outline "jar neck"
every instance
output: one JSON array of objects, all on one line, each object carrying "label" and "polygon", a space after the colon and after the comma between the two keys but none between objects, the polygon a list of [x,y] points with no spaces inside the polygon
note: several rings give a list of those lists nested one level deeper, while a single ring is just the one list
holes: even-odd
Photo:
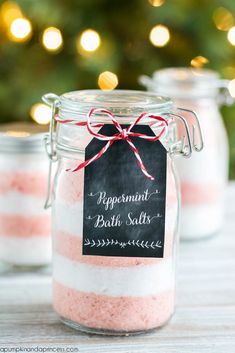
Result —
[{"label": "jar neck", "polygon": [[[58,149],[63,150],[74,152],[84,152],[86,147],[96,135],[100,134],[101,128],[107,124],[115,126],[111,121],[107,121],[103,118],[104,119],[99,118],[97,126],[95,124],[92,128],[92,132],[85,126],[78,126],[76,125],[59,123],[57,126],[56,137],[56,142]],[[163,116],[168,125],[165,133],[161,134],[164,125],[152,124],[157,122],[152,119],[145,119],[145,121],[139,123],[137,126],[141,125],[150,126],[151,129],[156,136],[160,135],[161,137],[159,139],[168,151],[171,145],[176,142],[177,137],[176,128],[176,124],[170,116]],[[118,120],[123,132],[129,125],[130,127],[130,122],[126,124],[125,120],[129,121],[127,118],[122,121]],[[115,128],[116,134],[120,133],[119,129]],[[133,127],[132,132],[135,132],[135,127]]]},{"label": "jar neck", "polygon": [[[104,92],[96,90],[68,92],[60,97],[50,93],[43,96],[44,102],[52,106],[52,116],[49,133],[45,139],[46,149],[49,157],[52,161],[56,159],[56,149],[78,152],[84,151],[84,149],[94,137],[102,139],[98,130],[91,134],[91,129],[100,127],[106,124],[114,124],[117,129],[117,133],[113,137],[117,135],[125,139],[135,125],[149,125],[155,134],[170,153],[180,154],[186,157],[191,156],[192,150],[192,146],[196,151],[200,151],[203,145],[199,122],[196,114],[190,110],[186,111],[191,114],[197,131],[200,136],[200,143],[198,146],[195,141],[195,136],[191,136],[189,127],[182,114],[183,109],[176,109],[171,99],[165,96],[158,95],[152,92],[132,91],[122,91]],[[182,126],[184,135],[179,138],[177,132],[178,122]],[[129,125],[129,130],[123,132],[119,125]],[[167,126],[163,134],[159,134],[159,130],[163,125]],[[55,134],[56,120],[57,120],[57,129]],[[111,140],[105,136],[106,141]]]},{"label": "jar neck", "polygon": [[[136,118],[143,113],[159,114],[171,110],[173,104],[170,98],[140,91],[117,90],[111,91],[89,90],[69,92],[59,97],[59,115],[61,119],[74,119],[80,121],[86,121],[87,115],[91,110],[95,108],[100,110],[104,109],[112,113],[120,122],[125,121],[125,123],[131,123]],[[102,112],[96,114],[96,118],[102,118]]]}]

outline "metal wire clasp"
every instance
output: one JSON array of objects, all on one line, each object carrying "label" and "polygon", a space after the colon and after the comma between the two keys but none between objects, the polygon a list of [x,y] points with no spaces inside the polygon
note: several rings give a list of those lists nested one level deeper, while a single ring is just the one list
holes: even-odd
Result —
[{"label": "metal wire clasp", "polygon": [[[198,117],[195,111],[184,108],[181,108],[177,107],[177,111],[181,112],[185,112],[189,114],[193,117],[195,124],[192,124],[192,142],[193,148],[196,152],[200,152],[203,149],[204,145],[202,132]],[[197,142],[198,140],[198,144]]]},{"label": "metal wire clasp", "polygon": [[188,158],[191,156],[192,152],[192,147],[188,124],[185,118],[178,114],[172,112],[170,113],[164,113],[160,115],[165,116],[173,117],[175,119],[179,120],[182,125],[183,123],[185,135],[183,136],[181,140],[171,145],[170,149],[170,153],[173,154],[179,154],[186,158]]},{"label": "metal wire clasp", "polygon": [[[197,152],[201,151],[204,145],[202,133],[199,121],[197,114],[193,111],[188,109],[182,108],[176,108],[176,111],[168,113],[164,113],[161,115],[166,115],[175,119],[179,120],[184,127],[184,131],[185,135],[178,141],[172,145],[170,149],[170,153],[175,154],[179,154],[187,158],[191,156],[193,150]],[[181,115],[177,112],[186,112],[192,115],[194,122],[192,125],[192,132],[191,132],[188,121]]]},{"label": "metal wire clasp", "polygon": [[55,161],[57,160],[56,149],[55,138],[55,134],[56,130],[55,129],[56,126],[54,117],[55,117],[59,104],[60,100],[59,96],[56,95],[52,93],[47,93],[49,94],[45,94],[42,98],[43,102],[50,106],[51,108],[51,116],[49,129],[49,133],[45,135],[44,140],[46,151],[48,156],[50,160]]},{"label": "metal wire clasp", "polygon": [[59,106],[60,100],[59,96],[56,95],[52,93],[47,93],[49,94],[45,94],[42,98],[43,102],[50,106],[51,108],[51,116],[49,129],[49,133],[46,134],[44,138],[44,143],[47,155],[48,155],[49,161],[49,167],[47,185],[47,191],[46,198],[44,206],[44,209],[48,209],[51,205],[52,183],[52,164],[57,161],[56,142],[56,129],[55,116],[57,112]]}]

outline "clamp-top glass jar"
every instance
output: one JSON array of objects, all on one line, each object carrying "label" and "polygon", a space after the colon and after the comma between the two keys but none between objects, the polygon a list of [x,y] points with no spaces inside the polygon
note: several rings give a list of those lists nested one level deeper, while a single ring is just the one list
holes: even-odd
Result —
[{"label": "clamp-top glass jar", "polygon": [[41,127],[34,124],[26,123],[12,123],[1,126],[0,139],[0,244],[0,261],[7,264],[25,268],[48,265],[51,261],[51,222],[50,211],[44,209],[45,195],[46,197],[48,161],[43,142],[45,130]]},{"label": "clamp-top glass jar", "polygon": [[[214,71],[203,69],[177,68],[167,68],[155,72],[152,78],[144,76],[140,77],[140,82],[147,87],[149,91],[153,91],[157,94],[165,94],[173,98],[176,105],[185,107],[194,111],[199,115],[202,130],[205,143],[204,149],[200,155],[194,154],[188,163],[181,159],[176,162],[181,182],[182,206],[181,229],[181,237],[188,240],[193,239],[198,239],[210,236],[218,232],[222,227],[224,211],[224,195],[228,177],[228,143],[222,117],[219,111],[220,104],[231,104],[233,101],[228,91],[228,81],[220,79],[219,75]],[[186,112],[181,112],[189,123],[192,116]]]},{"label": "clamp-top glass jar", "polygon": [[[65,324],[84,331],[105,334],[123,334],[141,332],[161,326],[169,320],[174,311],[175,299],[175,274],[179,209],[179,192],[173,166],[172,155],[191,156],[192,144],[187,124],[183,118],[173,112],[171,99],[139,91],[117,91],[105,92],[94,90],[67,92],[60,97],[48,93],[43,98],[44,102],[52,105],[55,116],[52,120],[50,132],[47,137],[46,145],[49,157],[58,163],[52,194],[53,236],[53,298],[54,308]],[[148,164],[148,168],[160,178],[166,191],[159,196],[160,191],[151,188],[151,176],[144,172],[143,165],[149,157],[147,150],[141,149],[146,142],[138,142],[145,137],[139,129],[138,136],[131,137],[128,127],[144,112],[148,112],[141,118],[140,129],[151,126],[152,131],[147,138],[157,138],[160,144],[149,142],[148,147],[160,145],[159,153],[166,155],[166,168],[159,161],[159,155],[151,156],[156,162]],[[93,154],[98,153],[83,169],[88,157],[87,151],[94,145],[95,141],[101,143],[99,149],[93,150]],[[155,221],[160,218],[159,228],[163,229],[164,249],[161,256],[155,256],[162,247]],[[177,140],[175,120],[179,120],[183,127],[185,139]],[[118,155],[117,149],[127,147],[127,160],[123,163],[123,155]],[[91,231],[94,240],[90,238],[86,227],[94,218],[95,224]],[[104,135],[104,129],[111,125],[114,135]],[[145,212],[150,201],[154,202],[148,210],[156,215],[149,217]],[[153,232],[144,232],[149,223],[153,224]],[[107,234],[104,239],[99,238],[98,233],[104,230]],[[114,214],[119,206],[119,214],[108,219],[111,210]],[[135,217],[135,211],[139,206],[142,210],[139,217]],[[102,168],[97,173],[90,174],[91,168]],[[104,151],[103,140],[104,136],[109,148]],[[129,216],[125,225],[121,218],[124,214]],[[129,248],[133,248],[131,255],[125,255]],[[138,239],[145,234],[148,238],[143,241]],[[163,205],[164,211],[160,214],[159,204]],[[134,238],[128,240],[128,229]],[[127,237],[127,241],[122,241],[124,232]],[[58,123],[54,133],[55,119]],[[89,253],[85,246],[90,244]],[[89,189],[91,183],[96,189]],[[108,161],[106,168],[102,166]],[[92,117],[93,124],[88,120]],[[158,132],[164,130],[164,135]],[[123,175],[122,170],[128,171]]]}]

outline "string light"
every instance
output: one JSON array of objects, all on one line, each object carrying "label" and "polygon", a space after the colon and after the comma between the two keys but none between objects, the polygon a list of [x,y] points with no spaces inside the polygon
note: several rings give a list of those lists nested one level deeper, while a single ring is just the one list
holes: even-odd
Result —
[{"label": "string light", "polygon": [[48,106],[44,104],[40,103],[37,103],[33,105],[30,111],[30,114],[33,120],[39,124],[44,125],[48,124],[50,122],[51,116],[51,108]]},{"label": "string light", "polygon": [[27,40],[31,37],[32,32],[32,28],[31,24],[29,20],[25,18],[18,18],[14,20],[13,20],[10,26],[8,34],[10,40],[18,42],[23,42]]},{"label": "string light", "polygon": [[233,45],[235,45],[235,26],[231,28],[230,29],[227,36],[229,42]]},{"label": "string light", "polygon": [[91,29],[88,29],[83,32],[78,40],[77,45],[77,46],[79,50],[79,46],[84,50],[88,52],[92,52],[96,51],[99,47],[101,42],[99,34],[95,31]]},{"label": "string light", "polygon": [[54,52],[59,50],[62,46],[63,42],[63,40],[61,32],[58,28],[52,27],[48,27],[50,28],[45,29],[43,33],[42,39],[42,43],[45,48],[49,51],[50,51]]},{"label": "string light", "polygon": [[150,41],[154,46],[158,47],[162,47],[166,45],[170,39],[170,35],[169,31],[167,27],[162,25],[155,25],[157,26],[153,27],[150,33],[149,37]]},{"label": "string light", "polygon": [[209,63],[209,61],[206,57],[202,56],[198,56],[194,58],[191,61],[191,66],[195,68],[202,68],[205,64]]},{"label": "string light", "polygon": [[148,0],[151,5],[155,7],[159,7],[163,4],[165,0]]},{"label": "string light", "polygon": [[98,78],[98,86],[103,90],[112,90],[116,88],[118,84],[118,78],[116,74],[109,71],[105,71],[100,74]]},{"label": "string light", "polygon": [[228,87],[230,95],[235,98],[235,79],[234,79],[230,81]]},{"label": "string light", "polygon": [[226,9],[222,7],[220,7],[216,9],[213,14],[213,20],[217,29],[221,30],[222,31],[226,31],[230,29],[233,26],[234,22],[233,15]]},{"label": "string light", "polygon": [[12,1],[5,1],[1,6],[0,10],[0,14],[2,19],[6,26],[10,26],[11,22],[17,18],[19,18],[23,17],[23,15],[20,8],[17,3],[16,3]]}]

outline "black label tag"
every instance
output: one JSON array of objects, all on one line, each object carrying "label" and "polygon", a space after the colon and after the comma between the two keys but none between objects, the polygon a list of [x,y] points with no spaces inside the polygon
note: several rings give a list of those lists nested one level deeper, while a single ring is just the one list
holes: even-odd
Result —
[{"label": "black label tag", "polygon": [[[128,143],[124,140],[115,141],[111,147],[97,160],[93,162],[85,168],[84,179],[84,202],[83,225],[83,255],[92,255],[132,257],[163,257],[164,251],[165,216],[166,182],[166,164],[167,152],[160,141],[152,142],[136,137],[130,137],[137,149],[147,170],[155,179],[152,181],[146,178],[137,163],[136,158]],[[92,158],[107,142],[93,138],[85,150],[85,160]],[[149,126],[143,125],[137,125],[131,130],[151,136],[155,135]],[[100,129],[99,133],[110,136],[118,132],[114,125],[108,124]],[[126,128],[127,124],[121,127]]]}]

